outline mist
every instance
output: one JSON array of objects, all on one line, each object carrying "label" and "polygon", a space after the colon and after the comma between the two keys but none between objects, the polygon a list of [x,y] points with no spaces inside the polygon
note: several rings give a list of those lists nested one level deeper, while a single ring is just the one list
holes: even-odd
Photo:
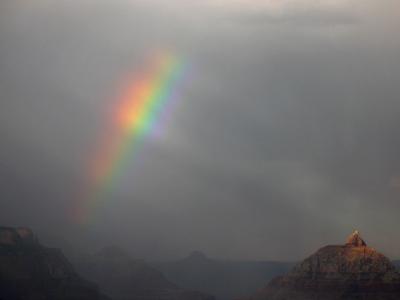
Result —
[{"label": "mist", "polygon": [[[135,257],[147,259],[174,259],[183,257],[193,250],[201,250],[211,257],[256,260],[266,259],[296,261],[322,245],[340,241],[355,228],[363,232],[365,238],[392,258],[400,258],[400,243],[397,237],[400,184],[400,142],[398,133],[400,106],[400,70],[398,29],[400,25],[400,5],[396,0],[373,1],[252,1],[192,1],[86,0],[82,1],[6,0],[0,4],[0,217],[2,225],[31,227],[46,242],[92,251],[109,244],[121,245]],[[179,100],[160,135],[146,137],[118,180],[115,190],[94,206],[85,224],[77,224],[70,215],[77,193],[86,180],[88,163],[110,118],[108,109],[115,102],[121,82],[141,68],[148,57],[158,51],[168,51],[188,62],[191,72],[181,89]]]}]

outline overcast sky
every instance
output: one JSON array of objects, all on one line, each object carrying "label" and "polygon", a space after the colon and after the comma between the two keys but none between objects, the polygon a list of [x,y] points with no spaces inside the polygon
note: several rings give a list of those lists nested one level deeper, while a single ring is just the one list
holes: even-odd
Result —
[{"label": "overcast sky", "polygon": [[[199,1],[189,0],[3,0],[0,4],[0,219],[2,225],[29,226],[46,239],[93,249],[109,244],[121,245],[137,257],[148,259],[182,257],[192,250],[201,250],[210,256],[235,259],[297,260],[328,243],[341,243],[353,229],[358,228],[368,242],[393,258],[400,258],[399,220],[400,204],[400,38],[400,4],[398,0],[240,0]],[[127,74],[135,73],[151,53],[158,50],[169,51],[190,63],[190,74],[181,91],[181,96],[161,136],[146,138],[139,153],[132,159],[112,195],[97,205],[85,226],[74,223],[69,214],[74,196],[84,181],[91,152],[108,118],[106,107],[112,105],[119,84]]]}]

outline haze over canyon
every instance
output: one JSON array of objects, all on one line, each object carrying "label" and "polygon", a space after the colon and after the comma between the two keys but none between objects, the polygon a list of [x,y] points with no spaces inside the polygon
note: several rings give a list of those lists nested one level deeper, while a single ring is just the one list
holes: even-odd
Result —
[{"label": "haze over canyon", "polygon": [[[0,285],[5,293],[0,300],[88,299],[201,300],[263,299],[344,298],[364,299],[397,297],[396,259],[400,259],[399,220],[400,198],[400,99],[400,1],[394,0],[0,0],[0,239]],[[368,245],[344,243],[344,238],[356,228],[365,236]]]}]

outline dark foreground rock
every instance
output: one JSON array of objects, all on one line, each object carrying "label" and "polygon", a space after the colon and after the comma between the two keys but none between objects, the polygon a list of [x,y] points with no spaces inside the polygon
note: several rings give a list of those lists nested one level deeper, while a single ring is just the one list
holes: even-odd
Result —
[{"label": "dark foreground rock", "polygon": [[214,300],[214,297],[200,292],[186,290],[179,287],[167,280],[162,273],[142,261],[133,259],[123,251],[113,246],[102,249],[99,253],[85,257],[80,258],[76,263],[77,270],[85,277],[92,280],[100,286],[103,292],[111,297],[115,300]]},{"label": "dark foreground rock", "polygon": [[268,285],[253,296],[246,299],[250,300],[345,300],[391,300],[400,299],[400,275],[393,264],[383,255],[366,245],[356,230],[348,239],[345,245],[325,246],[299,264],[287,275],[275,278]]},{"label": "dark foreground rock", "polygon": [[71,264],[69,263],[60,250],[41,246],[32,232],[32,231],[26,228],[20,228],[0,227],[0,300],[7,300],[103,300],[108,299],[100,294],[95,284],[90,283],[78,276]]}]

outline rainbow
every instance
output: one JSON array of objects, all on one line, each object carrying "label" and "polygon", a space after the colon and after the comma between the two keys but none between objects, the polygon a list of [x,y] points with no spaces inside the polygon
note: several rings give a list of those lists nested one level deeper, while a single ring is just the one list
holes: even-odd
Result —
[{"label": "rainbow", "polygon": [[83,199],[78,201],[78,207],[74,209],[75,218],[80,222],[87,220],[88,215],[100,200],[111,193],[124,171],[143,138],[158,132],[178,95],[178,89],[187,69],[187,64],[181,59],[168,53],[164,53],[152,57],[150,61],[140,73],[123,88],[121,93],[111,108],[111,121],[104,133],[104,137],[99,147],[96,147],[95,152],[91,157],[88,169],[88,182],[83,195]]}]

